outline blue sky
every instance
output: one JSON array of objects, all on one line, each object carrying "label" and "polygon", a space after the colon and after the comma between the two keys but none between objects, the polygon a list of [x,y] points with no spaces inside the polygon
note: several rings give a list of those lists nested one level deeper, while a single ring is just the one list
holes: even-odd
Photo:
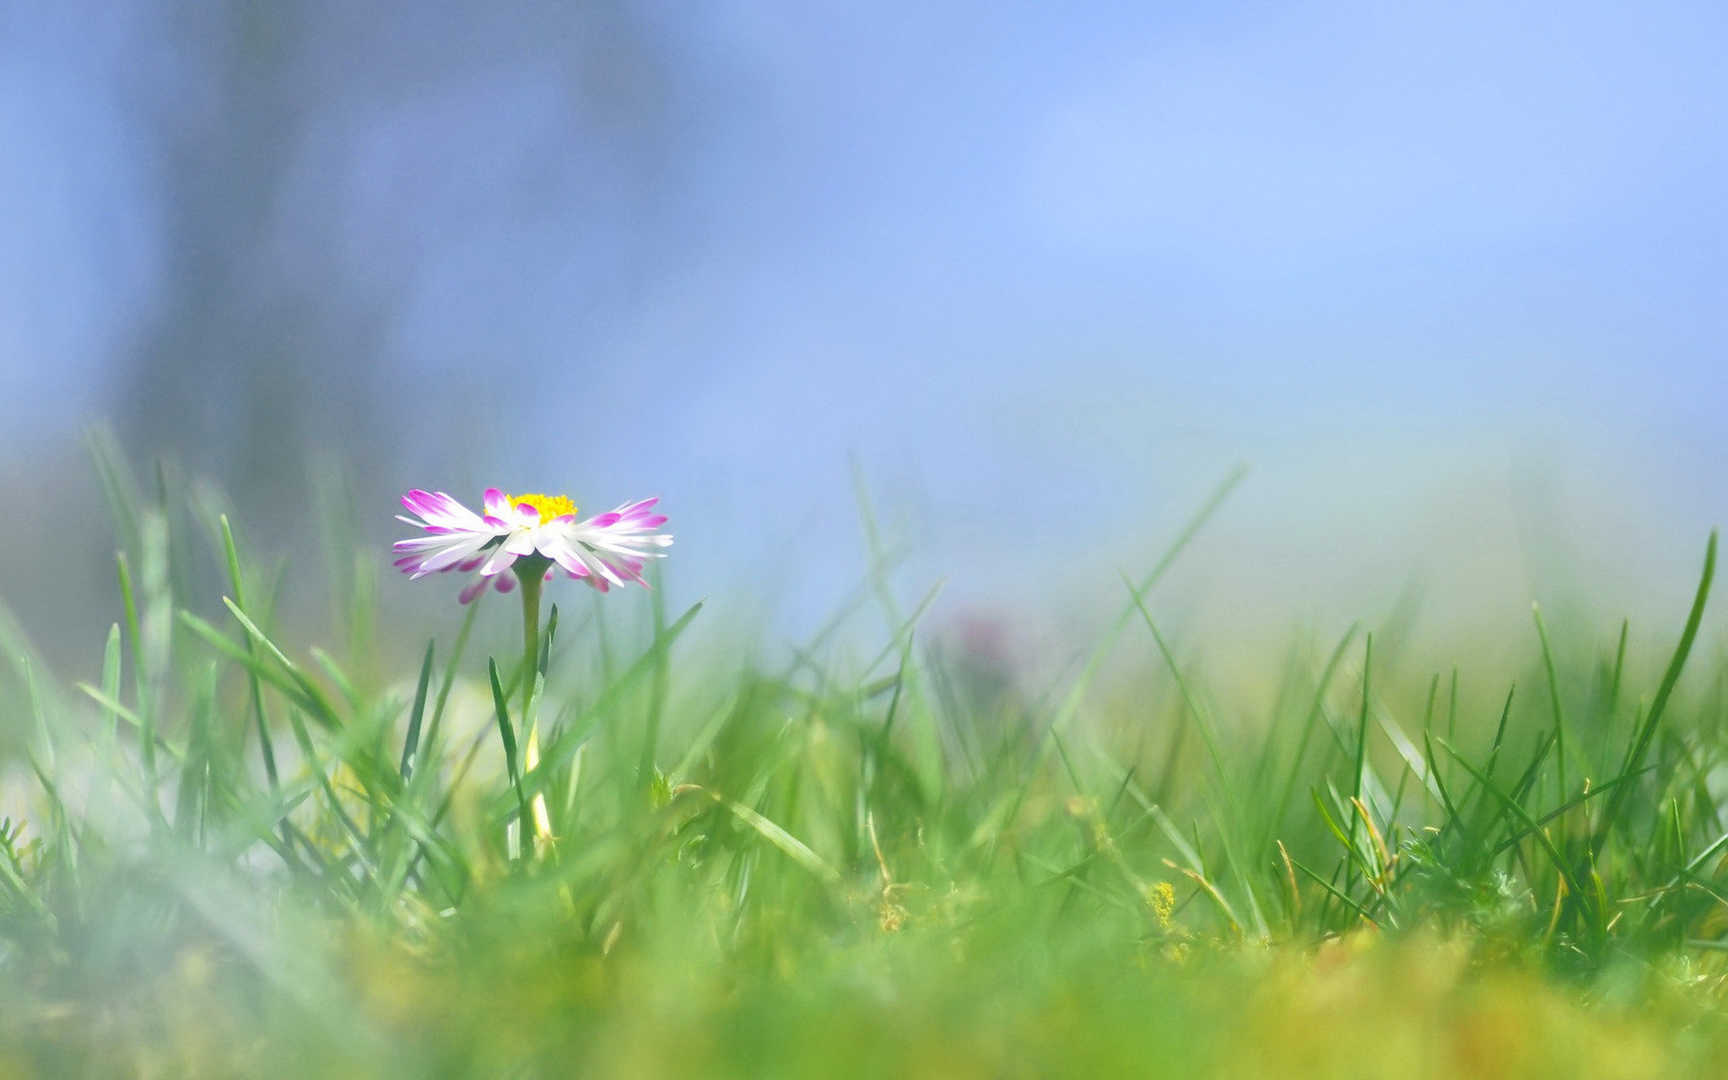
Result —
[{"label": "blue sky", "polygon": [[[567,487],[596,505],[661,490],[680,531],[678,594],[735,594],[772,569],[789,631],[810,625],[861,565],[847,463],[862,463],[893,529],[914,543],[913,578],[950,577],[957,604],[1016,605],[1107,594],[1119,565],[1137,565],[1235,460],[1256,471],[1223,523],[1216,562],[1196,564],[1195,602],[1231,607],[1254,595],[1294,614],[1390,593],[1411,575],[1526,606],[1552,556],[1529,557],[1530,531],[1559,533],[1579,572],[1622,567],[1607,602],[1667,601],[1728,502],[1728,429],[1725,9],[1716,4],[776,5],[644,6],[668,69],[648,172],[628,166],[640,133],[571,118],[557,43],[518,43],[448,79],[352,91],[295,136],[295,175],[264,249],[284,278],[365,290],[385,281],[400,299],[377,366],[401,387],[403,411],[455,402],[472,424],[457,434],[412,427],[381,485]],[[110,409],[103,375],[148,313],[167,235],[155,204],[155,156],[135,117],[139,64],[191,114],[199,107],[199,72],[178,69],[152,4],[135,3],[94,36],[76,16],[13,15],[0,51],[0,199],[14,241],[0,247],[0,390],[15,456]],[[1450,556],[1435,518],[1480,522],[1481,546],[1504,555],[1494,572]],[[366,63],[373,54],[332,44],[323,63]],[[459,43],[460,19],[419,28]]]}]

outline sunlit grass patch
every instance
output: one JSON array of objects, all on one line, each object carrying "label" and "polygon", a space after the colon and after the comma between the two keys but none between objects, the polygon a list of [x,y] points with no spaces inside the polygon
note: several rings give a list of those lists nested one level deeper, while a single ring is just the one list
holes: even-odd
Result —
[{"label": "sunlit grass patch", "polygon": [[[121,548],[112,628],[72,687],[46,676],[20,631],[3,635],[13,744],[0,836],[0,1065],[26,1075],[567,1075],[1089,1075],[1636,1076],[1705,1069],[1723,1059],[1728,827],[1722,810],[1728,656],[1703,628],[1717,552],[1711,537],[1694,598],[1671,632],[1564,625],[1537,611],[1522,656],[1483,676],[1400,653],[1396,628],[1352,628],[1271,666],[1265,714],[1237,715],[1157,609],[1156,586],[1235,482],[1228,482],[1143,576],[1125,582],[1120,617],[1059,686],[1038,688],[976,656],[922,641],[925,603],[901,608],[867,508],[870,580],[890,630],[864,659],[813,641],[777,666],[742,659],[744,646],[690,648],[704,606],[667,611],[660,593],[554,595],[542,619],[538,585],[554,564],[591,582],[647,580],[644,542],[663,521],[642,502],[582,523],[630,537],[541,533],[577,523],[573,506],[487,496],[488,514],[407,553],[411,570],[518,573],[522,645],[484,657],[482,619],[511,623],[474,589],[446,624],[398,635],[379,615],[364,573],[345,592],[344,647],[318,648],[276,616],[285,575],[257,568],[214,498],[183,505],[141,497],[119,461],[100,458]],[[428,495],[408,507],[428,526],[456,512]],[[1107,684],[1109,658],[1138,668],[1130,690]],[[188,583],[215,576],[225,595],[208,602]]]}]

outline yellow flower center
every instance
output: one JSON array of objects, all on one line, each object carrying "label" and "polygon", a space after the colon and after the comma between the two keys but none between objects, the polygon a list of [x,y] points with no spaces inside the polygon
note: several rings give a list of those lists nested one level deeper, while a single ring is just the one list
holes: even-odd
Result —
[{"label": "yellow flower center", "polygon": [[527,494],[506,496],[512,508],[526,503],[538,512],[541,522],[545,523],[566,515],[574,516],[578,511],[578,507],[566,495]]}]

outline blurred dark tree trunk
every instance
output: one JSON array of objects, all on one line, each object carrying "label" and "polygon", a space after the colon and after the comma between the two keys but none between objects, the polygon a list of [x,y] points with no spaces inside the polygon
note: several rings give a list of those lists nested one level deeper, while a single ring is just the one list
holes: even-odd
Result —
[{"label": "blurred dark tree trunk", "polygon": [[[668,150],[689,133],[667,116],[671,67],[662,33],[631,4],[526,3],[521,5],[309,2],[180,5],[170,8],[169,52],[143,84],[145,130],[158,146],[156,189],[165,253],[154,311],[135,350],[117,365],[114,409],[124,446],[144,459],[166,454],[226,487],[254,530],[290,526],[302,506],[309,452],[330,448],[338,459],[382,466],[416,438],[409,420],[445,409],[454,419],[484,403],[438,399],[427,378],[403,394],[389,392],[402,375],[383,369],[400,308],[436,244],[575,204],[600,221],[655,221],[673,167]],[[378,251],[401,238],[379,228],[376,264],[356,267],[343,256],[372,243],[367,226],[344,215],[340,197],[351,178],[310,173],[341,157],[308,152],[341,144],[353,115],[440,93],[462,93],[528,62],[558,71],[568,139],[516,152],[510,189],[467,192],[474,212],[458,220],[413,220],[410,250]],[[570,260],[594,266],[590,304],[634,287],[631,270],[653,265],[653,230],[626,237],[618,226],[570,238]],[[429,135],[438,153],[487,153],[484,122],[461,132]],[[401,202],[411,217],[417,210],[411,188]]]},{"label": "blurred dark tree trunk", "polygon": [[[158,202],[166,240],[158,306],[121,382],[120,425],[125,445],[145,455],[174,454],[194,472],[219,480],[266,527],[283,524],[270,510],[282,494],[300,489],[309,443],[340,431],[354,454],[371,452],[386,435],[377,425],[360,422],[376,410],[369,360],[388,314],[325,283],[287,281],[269,264],[279,244],[277,216],[299,141],[312,112],[338,88],[310,86],[298,74],[314,36],[314,7],[298,4],[182,5],[177,12],[176,88],[159,103],[154,118],[160,153]],[[277,498],[250,498],[252,491],[273,493]]]}]

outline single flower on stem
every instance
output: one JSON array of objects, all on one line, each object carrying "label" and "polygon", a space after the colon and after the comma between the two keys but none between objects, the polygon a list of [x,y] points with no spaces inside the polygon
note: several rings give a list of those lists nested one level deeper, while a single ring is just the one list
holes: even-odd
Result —
[{"label": "single flower on stem", "polygon": [[[518,581],[522,587],[524,642],[522,674],[522,722],[527,723],[538,657],[541,588],[560,569],[602,592],[629,582],[648,587],[642,573],[648,559],[663,557],[674,537],[656,531],[668,519],[655,511],[658,497],[625,504],[582,522],[577,519],[578,509],[567,496],[538,494],[510,495],[491,487],[483,495],[481,514],[477,514],[446,493],[415,489],[402,496],[402,505],[415,516],[398,515],[398,519],[428,534],[395,542],[396,566],[416,579],[438,572],[472,573],[474,579],[459,592],[459,602],[469,604],[491,583],[500,593],[509,592]],[[543,840],[552,838],[544,797],[537,794],[533,803],[534,829]],[[525,771],[538,765],[537,723],[530,725],[525,745]]]},{"label": "single flower on stem", "polygon": [[646,586],[642,573],[646,559],[662,557],[673,536],[655,532],[668,519],[655,511],[657,497],[629,503],[584,521],[577,521],[577,508],[568,497],[533,494],[512,497],[494,487],[483,494],[484,515],[475,513],[447,494],[414,489],[402,497],[403,506],[418,517],[398,515],[398,519],[430,534],[395,542],[396,566],[416,579],[434,572],[474,573],[474,580],[459,593],[460,602],[469,604],[490,581],[501,592],[511,591],[515,582],[501,571],[512,568],[519,579],[524,570],[537,565],[548,580],[556,567],[604,592],[612,586],[632,582]]}]

